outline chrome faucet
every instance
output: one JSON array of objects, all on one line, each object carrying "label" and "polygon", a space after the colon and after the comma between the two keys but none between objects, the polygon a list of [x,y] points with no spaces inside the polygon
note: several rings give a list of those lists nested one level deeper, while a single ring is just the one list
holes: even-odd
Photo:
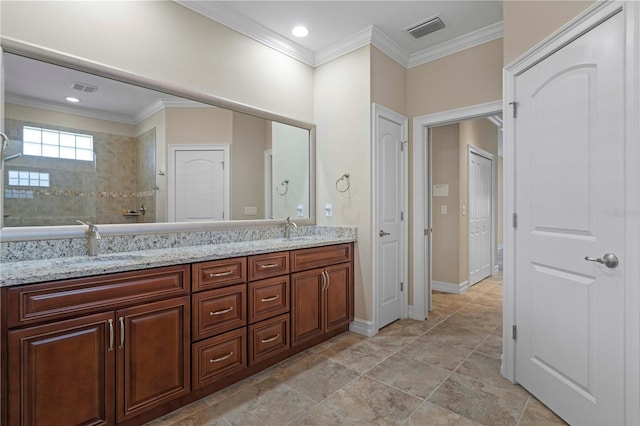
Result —
[{"label": "chrome faucet", "polygon": [[285,219],[285,225],[284,223],[285,231],[285,238],[289,240],[290,236],[291,227],[293,227],[297,229],[297,224],[290,220],[290,216]]},{"label": "chrome faucet", "polygon": [[89,222],[85,222],[80,220],[75,221],[83,225],[88,226],[87,235],[87,246],[88,256],[98,256],[98,245],[97,240],[101,240],[101,236],[98,230],[97,226]]}]

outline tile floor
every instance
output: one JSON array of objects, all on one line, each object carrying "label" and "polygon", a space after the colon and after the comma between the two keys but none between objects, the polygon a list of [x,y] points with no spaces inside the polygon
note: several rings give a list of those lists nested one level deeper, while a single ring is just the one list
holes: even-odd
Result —
[{"label": "tile floor", "polygon": [[502,283],[500,277],[490,277],[461,295],[434,292],[434,309],[426,322],[400,320],[386,327],[377,336],[370,338],[348,332],[285,361],[232,386],[165,416],[149,424],[154,426],[189,425],[409,425],[563,425],[562,421],[523,389],[504,380],[499,373],[501,349],[502,315]]}]

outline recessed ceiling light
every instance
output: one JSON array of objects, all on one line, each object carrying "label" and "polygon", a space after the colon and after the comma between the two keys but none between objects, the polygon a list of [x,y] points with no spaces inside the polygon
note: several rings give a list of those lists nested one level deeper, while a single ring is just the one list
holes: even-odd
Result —
[{"label": "recessed ceiling light", "polygon": [[64,98],[69,102],[76,103],[80,102],[80,99],[73,97],[69,97],[71,96]]},{"label": "recessed ceiling light", "polygon": [[306,27],[302,26],[297,26],[293,28],[291,32],[296,37],[305,37],[309,34],[309,30]]}]

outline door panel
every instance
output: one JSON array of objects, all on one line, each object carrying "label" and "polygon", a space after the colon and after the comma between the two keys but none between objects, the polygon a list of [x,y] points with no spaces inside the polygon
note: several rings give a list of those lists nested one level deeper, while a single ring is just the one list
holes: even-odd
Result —
[{"label": "door panel", "polygon": [[[373,238],[379,238],[378,247],[378,266],[377,270],[379,287],[378,294],[379,316],[378,314],[379,329],[402,317],[402,294],[400,286],[402,279],[402,256],[403,252],[402,221],[401,214],[403,202],[402,178],[403,174],[403,155],[401,150],[403,129],[402,125],[384,118],[380,117],[378,121],[378,183],[379,191],[377,219],[378,225],[377,233]],[[386,234],[380,235],[380,231]]]},{"label": "door panel", "polygon": [[347,324],[352,320],[352,314],[351,309],[353,296],[350,289],[353,288],[352,281],[353,281],[351,263],[346,263],[325,268],[327,274],[328,282],[326,290],[326,333],[334,329]]},{"label": "door panel", "polygon": [[224,154],[222,150],[205,150],[201,151],[185,150],[176,150],[175,155],[175,221],[225,220],[224,203]]},{"label": "door panel", "polygon": [[8,332],[8,372],[9,424],[30,425],[51,425],[74,424],[109,425],[114,423],[114,350],[109,350],[110,334],[109,320],[113,321],[113,311],[15,331]]},{"label": "door panel", "polygon": [[117,311],[116,316],[118,322],[117,331],[118,354],[117,367],[117,421],[121,422],[161,404],[184,395],[190,391],[190,300],[184,297],[157,302]]},{"label": "door panel", "polygon": [[323,275],[323,269],[317,269],[308,271],[296,273],[291,275],[291,345],[294,346],[321,335],[324,333],[323,324],[324,319],[323,312],[323,288],[324,284]]},{"label": "door panel", "polygon": [[492,229],[492,188],[493,184],[492,173],[492,160],[491,160],[470,150],[469,155],[469,243],[469,282],[470,286],[491,275]]},{"label": "door panel", "polygon": [[516,380],[571,424],[622,424],[624,420],[624,284],[623,267],[611,268],[585,260],[585,255],[599,258],[607,252],[615,253],[622,264],[625,260],[625,237],[624,218],[609,213],[625,209],[624,154],[624,36],[623,14],[617,14],[517,77],[516,88],[518,107],[515,148],[518,225],[516,232],[516,321],[518,328],[516,347]]}]

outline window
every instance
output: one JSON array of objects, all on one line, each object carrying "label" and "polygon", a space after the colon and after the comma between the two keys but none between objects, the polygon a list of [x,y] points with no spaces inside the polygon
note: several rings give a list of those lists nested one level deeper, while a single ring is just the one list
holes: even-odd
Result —
[{"label": "window", "polygon": [[50,187],[49,173],[45,173],[37,172],[26,171],[8,170],[8,182],[9,186],[20,186],[43,187]]},{"label": "window", "polygon": [[23,128],[23,154],[37,156],[88,161],[94,161],[93,148],[93,136],[89,135],[25,126]]},{"label": "window", "polygon": [[10,189],[5,189],[5,198],[24,199],[32,199],[34,198],[34,194],[32,190]]}]

